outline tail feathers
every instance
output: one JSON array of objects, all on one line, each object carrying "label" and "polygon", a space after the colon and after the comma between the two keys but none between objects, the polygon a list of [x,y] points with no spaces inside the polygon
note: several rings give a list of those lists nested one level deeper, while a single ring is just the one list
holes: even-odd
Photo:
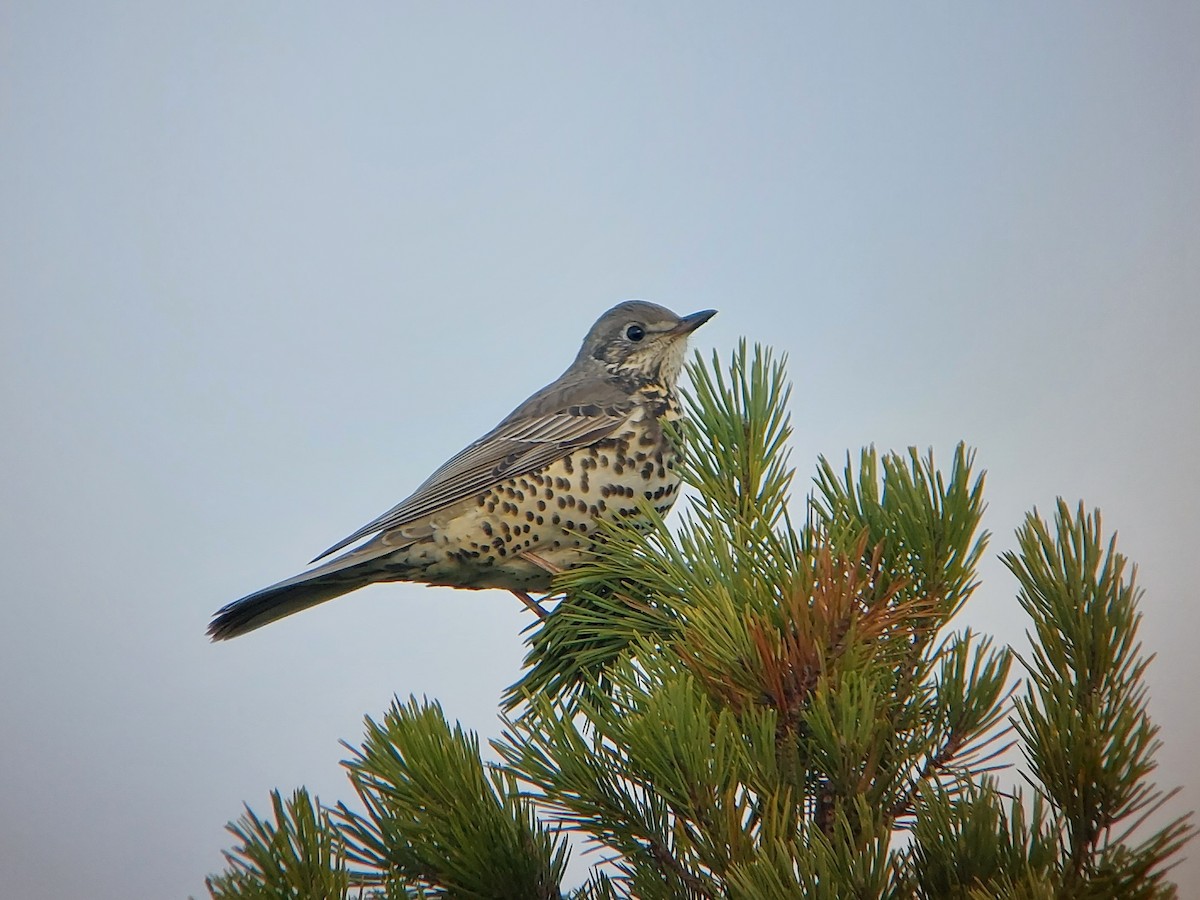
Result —
[{"label": "tail feathers", "polygon": [[207,632],[213,641],[225,640],[239,636],[277,620],[360,588],[379,579],[379,571],[369,561],[329,571],[327,566],[312,572],[302,574],[262,589],[225,606],[216,613]]}]

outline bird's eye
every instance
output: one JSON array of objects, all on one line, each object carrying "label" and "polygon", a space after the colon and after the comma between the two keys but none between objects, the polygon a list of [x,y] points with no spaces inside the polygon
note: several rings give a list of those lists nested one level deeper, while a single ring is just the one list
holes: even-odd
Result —
[{"label": "bird's eye", "polygon": [[645,336],[645,331],[643,327],[637,324],[632,324],[627,329],[625,334],[628,340],[635,342],[641,341]]}]

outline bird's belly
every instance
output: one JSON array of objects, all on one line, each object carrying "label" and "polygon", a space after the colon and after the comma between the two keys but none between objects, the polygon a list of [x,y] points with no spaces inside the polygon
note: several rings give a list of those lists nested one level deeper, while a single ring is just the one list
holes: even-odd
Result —
[{"label": "bird's belly", "polygon": [[679,486],[673,450],[661,440],[650,440],[641,432],[629,432],[577,451],[543,469],[508,480],[440,513],[431,521],[428,536],[409,547],[396,559],[396,579],[473,589],[494,588],[548,592],[553,577],[545,567],[521,555],[526,552],[560,570],[578,564],[601,520],[625,520],[636,527],[648,524],[638,505],[643,498],[662,514],[669,510]]}]

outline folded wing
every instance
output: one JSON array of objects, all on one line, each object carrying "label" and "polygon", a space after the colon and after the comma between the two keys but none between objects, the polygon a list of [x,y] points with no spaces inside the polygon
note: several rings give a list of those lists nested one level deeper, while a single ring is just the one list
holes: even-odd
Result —
[{"label": "folded wing", "polygon": [[595,404],[574,405],[551,412],[539,412],[535,406],[530,415],[521,415],[523,410],[518,410],[493,430],[447,461],[409,497],[320,554],[314,562],[371,535],[407,525],[484,491],[500,482],[534,472],[581,448],[611,436],[628,417],[633,407],[625,397],[625,402],[602,407]]}]

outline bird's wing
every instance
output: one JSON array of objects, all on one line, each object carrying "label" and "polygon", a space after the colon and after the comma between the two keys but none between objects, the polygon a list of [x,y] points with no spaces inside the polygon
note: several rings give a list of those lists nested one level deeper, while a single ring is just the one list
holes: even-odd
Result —
[{"label": "bird's wing", "polygon": [[409,497],[325,551],[313,561],[319,560],[369,535],[404,526],[484,491],[499,482],[534,472],[564,457],[573,451],[610,436],[628,418],[633,406],[627,401],[602,407],[596,404],[573,405],[542,413],[536,395],[491,432],[470,445],[443,465]]}]

